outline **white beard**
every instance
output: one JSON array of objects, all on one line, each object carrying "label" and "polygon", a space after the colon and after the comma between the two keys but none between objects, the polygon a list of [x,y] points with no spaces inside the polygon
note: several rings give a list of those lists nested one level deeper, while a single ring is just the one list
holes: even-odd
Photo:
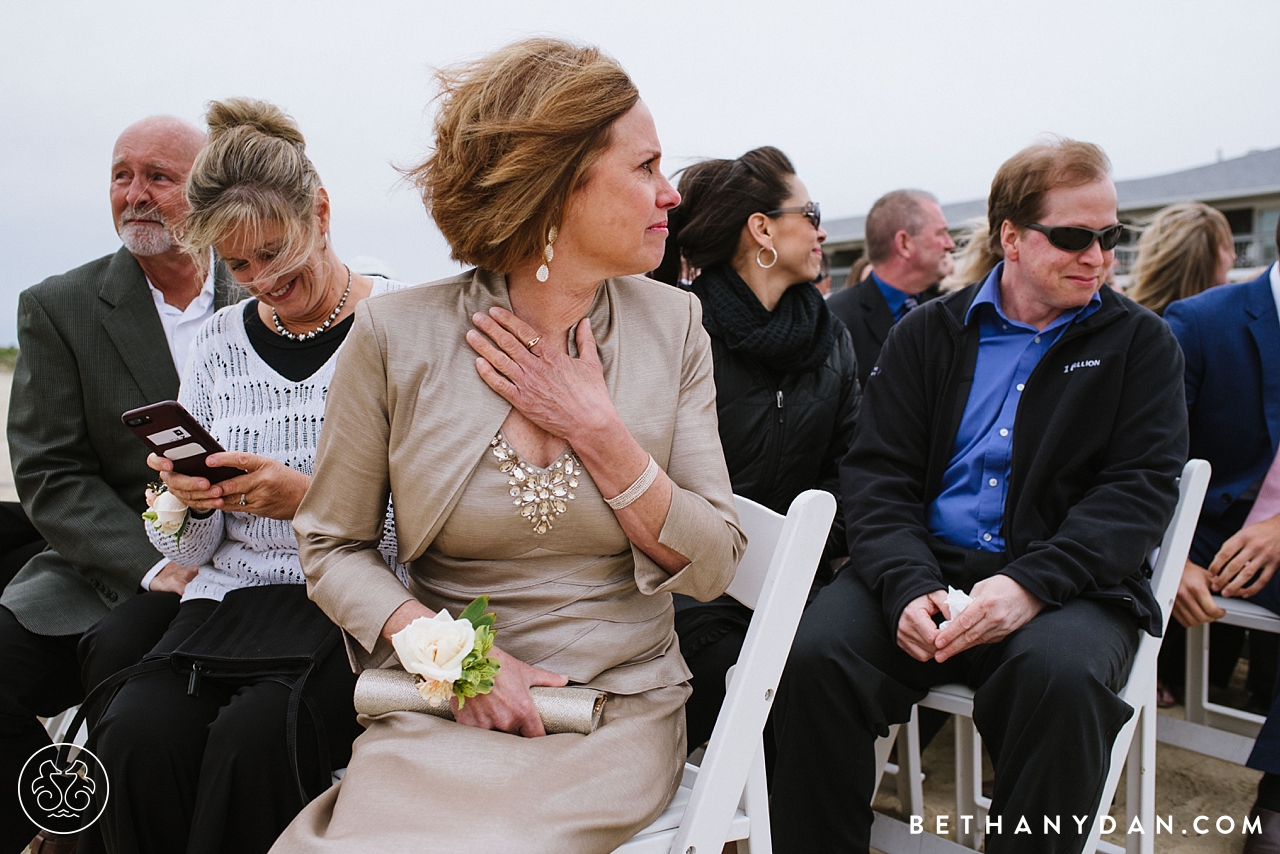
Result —
[{"label": "white beard", "polygon": [[130,253],[141,256],[151,256],[165,253],[174,247],[174,242],[167,227],[160,223],[144,221],[135,221],[123,225],[119,232],[123,243]]}]

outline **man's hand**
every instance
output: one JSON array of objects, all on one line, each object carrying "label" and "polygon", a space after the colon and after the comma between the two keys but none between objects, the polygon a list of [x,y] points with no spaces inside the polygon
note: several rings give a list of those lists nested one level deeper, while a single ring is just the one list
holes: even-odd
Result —
[{"label": "man's hand", "polygon": [[1185,564],[1171,615],[1183,626],[1188,628],[1217,620],[1225,615],[1225,611],[1213,602],[1210,584],[1210,573],[1204,568],[1188,559]]},{"label": "man's hand", "polygon": [[912,600],[906,607],[900,618],[897,635],[897,642],[900,648],[919,661],[928,661],[933,659],[936,651],[935,640],[939,633],[932,616],[939,613],[946,619],[950,618],[950,608],[946,605],[947,591],[937,590]]},{"label": "man's hand", "polygon": [[1263,588],[1280,567],[1280,515],[1244,527],[1228,539],[1215,556],[1207,570],[1209,587],[1224,597],[1251,597]]},{"label": "man's hand", "polygon": [[165,565],[151,581],[149,587],[149,591],[183,594],[186,586],[197,574],[197,568],[182,566],[171,561]]},{"label": "man's hand", "polygon": [[1043,609],[1045,603],[1025,590],[1017,581],[1006,575],[998,574],[976,583],[971,592],[972,601],[947,627],[939,632],[935,640],[937,651],[934,658],[940,663],[975,645],[997,642],[1025,624]]}]

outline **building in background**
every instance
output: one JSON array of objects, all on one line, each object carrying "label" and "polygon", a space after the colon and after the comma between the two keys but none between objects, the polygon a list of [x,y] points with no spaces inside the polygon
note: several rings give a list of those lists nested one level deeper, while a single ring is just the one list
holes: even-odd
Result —
[{"label": "building in background", "polygon": [[[1139,228],[1161,208],[1177,202],[1200,201],[1222,210],[1232,228],[1237,256],[1236,267],[1230,278],[1235,281],[1253,278],[1260,269],[1276,260],[1276,231],[1280,213],[1280,146],[1207,165],[1164,175],[1116,182],[1120,221]],[[850,267],[864,252],[864,215],[823,222],[829,236],[823,247],[830,263],[832,283],[842,286]],[[979,199],[940,206],[957,241],[971,221],[985,217],[986,200]],[[1127,231],[1116,253],[1118,281],[1122,284],[1136,253],[1138,231]]]}]

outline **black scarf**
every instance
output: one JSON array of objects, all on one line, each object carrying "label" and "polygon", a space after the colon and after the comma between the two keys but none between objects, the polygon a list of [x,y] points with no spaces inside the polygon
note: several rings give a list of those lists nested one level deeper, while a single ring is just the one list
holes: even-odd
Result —
[{"label": "black scarf", "polygon": [[703,304],[703,323],[709,334],[721,338],[731,351],[745,354],[770,367],[790,373],[808,372],[822,365],[832,348],[836,334],[835,320],[817,289],[807,282],[794,285],[786,290],[772,312],[766,309],[741,277],[728,264],[713,266],[702,271],[690,287]]}]

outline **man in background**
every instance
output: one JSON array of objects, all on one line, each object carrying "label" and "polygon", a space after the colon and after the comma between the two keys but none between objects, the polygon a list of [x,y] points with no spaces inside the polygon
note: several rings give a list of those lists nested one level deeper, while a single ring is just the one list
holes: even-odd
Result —
[{"label": "man in background", "polygon": [[946,276],[950,269],[950,252],[956,247],[935,197],[923,191],[906,189],[890,192],[876,201],[867,216],[865,226],[866,254],[873,270],[866,280],[847,287],[829,299],[828,306],[844,323],[852,337],[858,364],[858,380],[864,385],[880,354],[880,350],[891,327],[921,302],[937,293],[925,294]]},{"label": "man in background", "polygon": [[[115,228],[124,245],[119,251],[25,290],[20,296],[17,323],[20,350],[14,374],[7,430],[16,488],[25,511],[49,547],[28,560],[0,596],[0,783],[10,794],[0,799],[0,854],[21,851],[36,831],[14,795],[20,770],[31,754],[51,742],[36,716],[50,717],[81,701],[87,688],[144,656],[176,613],[179,595],[196,570],[166,561],[151,545],[143,527],[144,489],[156,476],[145,464],[147,449],[121,424],[120,415],[129,409],[177,397],[188,348],[201,324],[227,301],[229,274],[212,261],[206,274],[179,247],[176,236],[187,211],[184,183],[205,138],[196,127],[172,117],[151,117],[128,127],[120,136],[112,153],[110,199]],[[110,611],[144,589],[175,594],[150,599],[126,627],[82,644],[82,638]]]}]

